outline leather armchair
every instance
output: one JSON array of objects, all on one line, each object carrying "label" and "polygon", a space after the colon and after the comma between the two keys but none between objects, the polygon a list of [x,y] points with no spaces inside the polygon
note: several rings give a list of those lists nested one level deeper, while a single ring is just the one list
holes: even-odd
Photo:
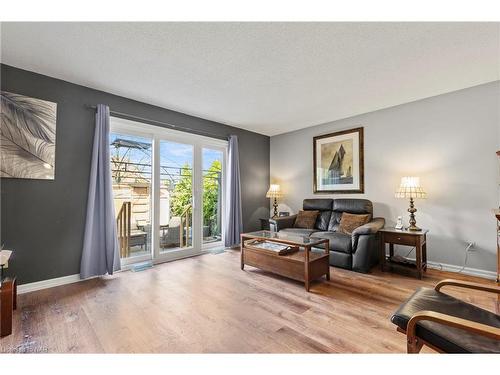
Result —
[{"label": "leather armchair", "polygon": [[444,286],[451,286],[494,293],[500,296],[500,287],[493,285],[459,280],[448,279],[440,281],[434,288],[421,287],[392,314],[391,320],[397,327],[397,331],[407,334],[407,353],[418,353],[424,344],[442,353],[500,353],[500,316],[490,311],[486,310],[441,291]]}]

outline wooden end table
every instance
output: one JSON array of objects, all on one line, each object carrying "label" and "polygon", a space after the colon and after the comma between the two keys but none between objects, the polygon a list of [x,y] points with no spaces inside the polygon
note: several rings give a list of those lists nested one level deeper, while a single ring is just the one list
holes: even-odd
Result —
[{"label": "wooden end table", "polygon": [[[500,209],[494,209],[493,212],[497,221],[497,249],[497,271],[496,282],[500,284]],[[500,295],[498,295],[498,296],[500,300]]]},{"label": "wooden end table", "polygon": [[17,310],[17,283],[15,277],[6,277],[1,281],[0,288],[0,338],[12,334],[12,320],[13,310]]},{"label": "wooden end table", "polygon": [[[381,269],[384,271],[391,269],[409,272],[414,274],[421,280],[424,272],[427,270],[426,236],[428,230],[423,229],[419,231],[400,230],[393,228],[383,228],[379,230],[380,244],[380,251]],[[406,259],[404,262],[400,262],[394,259],[394,245],[399,245],[415,247],[416,257],[415,261]],[[386,244],[389,244],[389,256],[386,255]]]},{"label": "wooden end table", "polygon": [[[241,269],[244,270],[244,266],[248,265],[283,276],[299,281],[304,282],[306,291],[310,290],[310,282],[323,276],[330,281],[329,250],[329,239],[312,238],[263,230],[255,232],[241,234]],[[299,247],[300,251],[285,255],[274,254],[254,248],[245,246],[245,242],[251,239],[264,240]],[[324,244],[324,251],[311,251],[312,247],[316,246]]]}]

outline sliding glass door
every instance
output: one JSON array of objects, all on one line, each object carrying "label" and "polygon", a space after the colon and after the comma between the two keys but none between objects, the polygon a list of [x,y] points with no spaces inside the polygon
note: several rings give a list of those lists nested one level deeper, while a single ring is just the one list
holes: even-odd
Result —
[{"label": "sliding glass door", "polygon": [[164,140],[160,140],[160,189],[159,208],[160,214],[159,225],[160,239],[159,243],[160,253],[163,253],[173,249],[191,248],[193,245],[193,181],[193,145],[174,142]]},{"label": "sliding glass door", "polygon": [[203,178],[203,218],[202,222],[203,228],[203,244],[219,244],[222,239],[222,206],[223,200],[222,195],[223,191],[222,178],[222,169],[224,158],[224,149],[202,148]]},{"label": "sliding glass door", "polygon": [[151,255],[151,222],[152,212],[151,208],[152,178],[152,138],[136,136],[129,133],[113,132],[110,136],[110,151],[113,194],[114,198],[116,221],[120,252],[120,256],[127,264],[129,260],[137,261],[148,259]]},{"label": "sliding glass door", "polygon": [[123,264],[147,260],[164,261],[198,254],[209,247],[222,246],[222,238],[224,199],[224,172],[227,146],[226,141],[195,135],[112,117],[110,140],[114,198],[121,259]]}]

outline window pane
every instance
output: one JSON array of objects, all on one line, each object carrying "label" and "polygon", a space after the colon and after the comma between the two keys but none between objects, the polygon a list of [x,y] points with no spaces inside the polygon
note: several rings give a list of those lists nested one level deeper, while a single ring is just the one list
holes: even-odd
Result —
[{"label": "window pane", "polygon": [[203,243],[207,243],[216,242],[221,240],[221,227],[222,205],[222,168],[223,154],[221,151],[204,148],[202,152],[203,172]]},{"label": "window pane", "polygon": [[160,229],[160,252],[168,251],[169,249],[191,247],[192,245],[192,213],[193,191],[192,185],[193,167],[193,146],[169,141],[160,141]]},{"label": "window pane", "polygon": [[151,209],[152,143],[151,139],[115,133],[110,133],[110,151],[114,201],[121,259],[150,254],[151,250]]}]

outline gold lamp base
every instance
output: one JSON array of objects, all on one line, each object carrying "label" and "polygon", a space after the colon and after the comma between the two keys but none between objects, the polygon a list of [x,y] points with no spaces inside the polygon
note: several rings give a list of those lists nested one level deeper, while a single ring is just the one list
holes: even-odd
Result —
[{"label": "gold lamp base", "polygon": [[421,228],[417,227],[416,225],[415,212],[417,212],[417,210],[414,205],[414,201],[413,198],[410,198],[410,206],[408,210],[408,211],[410,214],[410,218],[409,222],[410,226],[408,228],[409,231],[421,231]]},{"label": "gold lamp base", "polygon": [[278,218],[278,207],[277,198],[274,198],[273,205],[273,210],[274,208],[272,219],[274,219]]}]

